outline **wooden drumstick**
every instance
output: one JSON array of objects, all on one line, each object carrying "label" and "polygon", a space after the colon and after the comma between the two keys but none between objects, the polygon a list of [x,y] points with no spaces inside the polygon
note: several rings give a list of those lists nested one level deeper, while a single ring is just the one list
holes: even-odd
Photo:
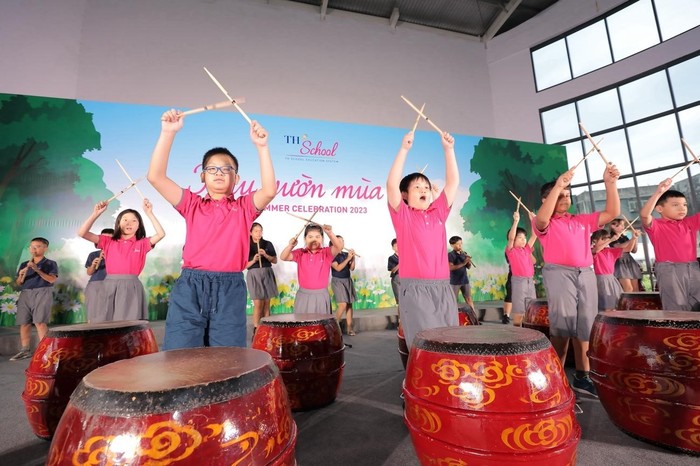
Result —
[{"label": "wooden drumstick", "polygon": [[424,114],[423,114],[421,110],[416,107],[415,105],[402,95],[401,98],[412,108],[417,112],[419,116],[426,120],[432,127],[442,135],[444,132],[434,123]]},{"label": "wooden drumstick", "polygon": [[[343,248],[342,251],[345,252],[349,252],[349,250],[345,248]],[[355,257],[362,257],[359,254],[355,253],[354,256]]]},{"label": "wooden drumstick", "polygon": [[515,198],[518,203],[518,205],[523,207],[528,213],[534,215],[532,211],[531,211],[522,203],[521,198],[516,195],[511,191],[509,189],[509,193]]},{"label": "wooden drumstick", "polygon": [[598,153],[606,165],[611,165],[611,164],[606,158],[591,136],[583,125],[582,122],[578,122],[581,129],[582,130],[593,147]]},{"label": "wooden drumstick", "polygon": [[[597,149],[594,147],[590,147],[592,148],[588,150],[584,156],[573,168],[576,169],[581,163],[587,159],[589,155],[595,151]],[[600,144],[604,139],[604,137],[602,137],[598,140],[597,144]]]},{"label": "wooden drumstick", "polygon": [[[416,118],[416,119],[413,126],[411,130],[411,132],[415,132],[421,117],[420,113]],[[420,111],[422,113],[425,107],[425,103],[424,102],[421,108]]]},{"label": "wooden drumstick", "polygon": [[633,222],[637,221],[639,218],[639,216],[637,216],[631,223],[623,213],[622,216],[622,217],[628,225],[628,228],[624,229],[626,230],[629,228],[631,228],[632,232],[636,234],[636,230],[633,226]]},{"label": "wooden drumstick", "polygon": [[[213,110],[223,109],[229,107],[233,106],[233,102],[228,100],[213,104],[207,105],[201,107],[188,110],[181,113],[180,112],[180,116],[185,116],[203,112]],[[245,98],[240,97],[236,97],[234,100],[238,103],[245,103]]]},{"label": "wooden drumstick", "polygon": [[312,220],[308,218],[297,215],[292,213],[286,212],[289,215],[296,218],[303,220],[307,222],[312,222]]},{"label": "wooden drumstick", "polygon": [[108,203],[117,198],[130,189],[143,179],[143,177],[142,177],[130,183],[127,187],[126,187],[119,192],[103,202]]},{"label": "wooden drumstick", "polygon": [[203,67],[205,71],[211,79],[239,112],[246,120],[250,125],[252,122],[248,116],[238,104],[236,100],[231,97],[227,91],[221,84],[206,67]]},{"label": "wooden drumstick", "polygon": [[[115,157],[115,160],[118,165],[129,181],[133,183],[134,181],[119,161]],[[141,192],[137,186],[133,186],[144,201],[145,197],[142,192]]]},{"label": "wooden drumstick", "polygon": [[420,171],[420,172],[418,173],[423,174],[426,169],[427,169],[428,165],[427,163]]},{"label": "wooden drumstick", "polygon": [[682,143],[684,146],[686,148],[693,158],[693,160],[689,162],[671,177],[672,180],[681,173],[695,163],[700,163],[700,161],[696,156],[690,147],[684,139],[681,139]]},{"label": "wooden drumstick", "polygon": [[302,228],[295,236],[295,240],[306,228],[306,227],[314,222],[312,221],[314,217],[318,211],[315,212],[314,211],[310,218],[307,222]]}]

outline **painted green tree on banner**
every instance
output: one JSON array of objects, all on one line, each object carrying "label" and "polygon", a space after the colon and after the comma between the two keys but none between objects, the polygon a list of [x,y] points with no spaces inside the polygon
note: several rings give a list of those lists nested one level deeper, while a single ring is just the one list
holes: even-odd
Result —
[{"label": "painted green tree on banner", "polygon": [[[494,246],[488,249],[497,256],[482,258],[490,262],[499,263],[504,262],[503,253],[506,243],[506,233],[512,223],[512,216],[517,204],[514,198],[509,194],[509,190],[522,197],[523,203],[531,210],[535,211],[541,205],[540,192],[541,185],[556,178],[567,169],[567,164],[565,148],[560,146],[487,138],[483,138],[475,148],[471,164],[471,171],[480,175],[480,179],[470,186],[469,198],[460,211],[464,224],[464,229],[490,242]],[[526,212],[522,208],[520,226],[525,228],[530,235],[530,228]]]},{"label": "painted green tree on banner", "polygon": [[106,199],[111,195],[102,180],[103,172],[99,166],[82,156],[87,151],[100,149],[100,135],[93,124],[92,117],[83,106],[74,100],[0,94],[0,222],[3,226],[3,232],[0,236],[0,276],[14,276],[21,255],[31,237],[44,236],[57,245],[58,238],[73,237],[79,225],[99,199]]}]

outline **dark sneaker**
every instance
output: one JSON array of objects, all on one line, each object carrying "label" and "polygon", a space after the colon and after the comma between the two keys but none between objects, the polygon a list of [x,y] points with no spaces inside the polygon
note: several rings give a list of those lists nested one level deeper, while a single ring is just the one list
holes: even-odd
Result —
[{"label": "dark sneaker", "polygon": [[30,350],[24,349],[23,349],[9,359],[11,361],[26,359],[32,356]]},{"label": "dark sneaker", "polygon": [[511,323],[511,319],[509,315],[504,314],[502,318],[502,323],[507,325]]},{"label": "dark sneaker", "polygon": [[573,390],[577,391],[577,392],[598,398],[597,391],[589,376],[585,376],[579,379],[575,374],[573,377]]}]

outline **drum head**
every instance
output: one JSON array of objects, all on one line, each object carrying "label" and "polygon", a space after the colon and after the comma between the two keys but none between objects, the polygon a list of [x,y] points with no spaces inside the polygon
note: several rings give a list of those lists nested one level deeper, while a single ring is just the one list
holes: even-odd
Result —
[{"label": "drum head", "polygon": [[459,327],[445,327],[421,331],[415,336],[414,347],[419,349],[433,352],[455,354],[486,355],[512,355],[529,353],[542,350],[551,346],[550,342],[540,331],[510,326],[463,326]]},{"label": "drum head", "polygon": [[330,321],[335,321],[334,317],[330,314],[312,313],[300,313],[296,314],[280,314],[262,318],[261,323],[276,327],[298,327],[302,326],[324,324]]},{"label": "drum head", "polygon": [[118,333],[127,333],[150,327],[148,321],[142,320],[132,320],[130,321],[120,321],[93,323],[88,323],[60,326],[49,329],[47,336],[60,338],[69,337],[79,337],[89,335],[111,334]]},{"label": "drum head", "polygon": [[652,310],[615,310],[599,313],[596,317],[596,322],[600,322],[615,325],[641,326],[652,327],[662,327],[684,329],[700,329],[700,313],[692,311],[674,311]]}]

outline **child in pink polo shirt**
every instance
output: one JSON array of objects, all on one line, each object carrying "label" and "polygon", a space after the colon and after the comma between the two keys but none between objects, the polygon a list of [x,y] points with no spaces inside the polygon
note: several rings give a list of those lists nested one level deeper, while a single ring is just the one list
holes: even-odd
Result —
[{"label": "child in pink polo shirt", "polygon": [[141,215],[133,209],[122,210],[117,217],[113,235],[96,234],[89,231],[96,220],[106,209],[108,204],[104,201],[95,205],[93,212],[79,229],[78,235],[95,244],[103,251],[107,274],[104,281],[103,291],[105,310],[104,321],[135,320],[148,318],[148,304],[143,286],[138,277],[145,265],[146,255],[166,234],[153,212],[151,203],[144,198],[143,208],[156,230],[156,235],[147,238]]},{"label": "child in pink polo shirt", "polygon": [[[513,316],[513,325],[520,326],[529,301],[536,299],[536,293],[534,281],[534,269],[535,259],[533,253],[533,245],[537,239],[537,235],[532,235],[528,241],[525,229],[518,227],[520,215],[517,209],[513,214],[513,223],[507,235],[507,245],[505,249],[505,254],[511,269],[511,303],[510,312],[506,314],[504,308],[504,316],[509,317],[502,323],[509,324],[511,312]],[[531,221],[535,214],[530,214]]]},{"label": "child in pink polo shirt", "polygon": [[587,354],[591,329],[597,312],[597,291],[590,242],[591,233],[612,220],[620,214],[620,203],[616,185],[619,172],[614,165],[608,165],[603,176],[606,192],[606,206],[605,211],[573,215],[568,213],[571,203],[569,185],[574,173],[574,168],[566,172],[555,181],[546,184],[541,187],[542,205],[533,219],[533,231],[542,244],[545,265],[542,272],[548,301],[551,342],[559,357],[563,367],[570,339],[573,340],[576,370],[571,387],[578,392],[598,396],[589,376],[590,365]]},{"label": "child in pink polo shirt", "polygon": [[459,184],[459,172],[454,149],[454,139],[447,131],[440,136],[445,156],[446,175],[444,189],[435,200],[431,202],[432,191],[429,179],[421,173],[413,173],[401,178],[408,152],[413,144],[414,133],[410,132],[403,137],[401,147],[388,174],[387,183],[388,208],[396,234],[398,247],[401,252],[400,283],[401,321],[407,344],[411,345],[416,334],[423,330],[440,327],[458,325],[457,303],[449,279],[450,274],[447,258],[447,241],[445,224],[456,195]]},{"label": "child in pink polo shirt", "polygon": [[[330,314],[332,310],[328,288],[331,265],[335,257],[342,249],[342,244],[334,234],[330,225],[308,224],[304,232],[305,248],[292,249],[297,245],[297,238],[293,237],[279,256],[283,261],[292,261],[297,263],[299,287],[295,297],[294,313],[319,313]],[[328,247],[323,247],[323,231],[327,234],[332,245]]]},{"label": "child in pink polo shirt", "polygon": [[[669,189],[672,184],[672,179],[666,179],[659,184],[657,189],[639,212],[643,227],[647,233],[655,251],[655,273],[664,310],[700,310],[700,268],[696,259],[696,241],[697,233],[700,228],[700,212],[687,218],[688,208],[686,198],[682,192]],[[662,217],[657,219],[652,218],[652,209]]]},{"label": "child in pink polo shirt", "polygon": [[596,276],[598,295],[598,308],[599,312],[615,309],[623,290],[619,282],[614,275],[615,265],[616,261],[621,257],[623,253],[631,251],[636,245],[639,232],[635,232],[633,239],[624,244],[623,248],[610,247],[611,243],[620,238],[619,234],[611,237],[609,232],[603,228],[594,232],[591,236],[591,246],[592,250],[594,271]]},{"label": "child in pink polo shirt", "polygon": [[183,250],[183,269],[170,294],[163,349],[200,347],[206,345],[246,347],[246,309],[247,292],[243,271],[247,263],[249,248],[249,232],[254,221],[275,196],[277,188],[274,170],[269,152],[267,131],[255,121],[251,121],[249,134],[258,154],[261,177],[261,187],[253,193],[235,199],[232,191],[240,179],[238,160],[227,148],[217,147],[206,152],[202,159],[200,178],[207,190],[207,195],[201,198],[188,188],[184,189],[167,176],[167,167],[171,148],[176,134],[183,126],[184,117],[180,111],[170,110],[161,115],[161,133],[153,152],[148,174],[149,183],[185,218],[186,234]]}]

